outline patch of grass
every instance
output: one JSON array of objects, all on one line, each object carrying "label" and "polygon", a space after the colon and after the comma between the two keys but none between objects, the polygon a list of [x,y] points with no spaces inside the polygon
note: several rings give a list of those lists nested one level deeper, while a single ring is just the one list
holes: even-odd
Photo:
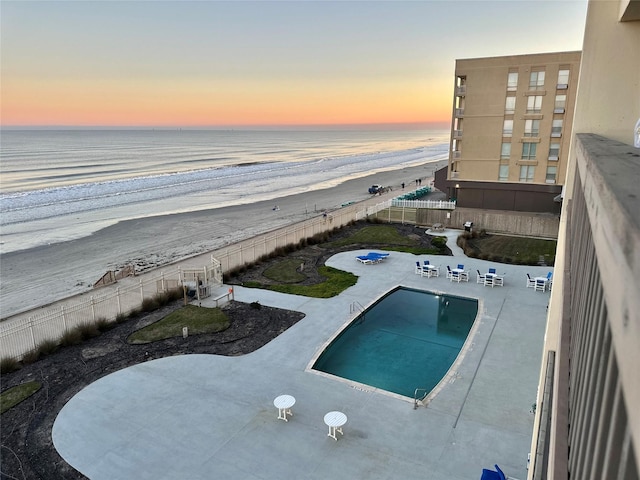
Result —
[{"label": "patch of grass", "polygon": [[397,245],[414,246],[419,242],[411,238],[400,235],[395,227],[386,225],[370,225],[359,230],[349,237],[332,242],[327,243],[326,246],[331,247],[341,247],[354,244],[365,243]]},{"label": "patch of grass", "polygon": [[263,275],[271,280],[286,284],[289,283],[297,283],[302,281],[306,278],[304,274],[299,271],[301,263],[303,263],[301,259],[291,258],[286,258],[281,261],[279,261],[272,266],[264,270]]},{"label": "patch of grass", "polygon": [[8,389],[0,395],[0,414],[6,411],[31,396],[41,388],[41,384],[35,381],[31,381]]},{"label": "patch of grass", "polygon": [[298,295],[316,298],[330,298],[335,296],[350,287],[356,284],[358,277],[350,273],[326,266],[322,266],[317,269],[321,275],[327,280],[318,284],[305,286],[303,285],[263,285],[256,282],[251,282],[251,284],[245,284],[246,287],[261,288],[283,293]]},{"label": "patch of grass", "polygon": [[527,265],[533,265],[537,264],[539,258],[543,256],[547,265],[553,265],[555,261],[555,255],[557,243],[555,240],[549,240],[521,237],[517,237],[498,235],[488,235],[483,237],[466,239],[466,242],[478,253],[480,258],[486,258],[492,261],[501,262],[507,259],[512,261],[508,263]]},{"label": "patch of grass", "polygon": [[189,335],[209,333],[213,333],[225,330],[229,325],[229,318],[218,308],[207,308],[191,305],[187,305],[173,312],[162,319],[150,325],[131,334],[127,339],[130,344],[141,344],[148,343],[169,338],[182,336],[182,330],[184,326],[188,327]]}]

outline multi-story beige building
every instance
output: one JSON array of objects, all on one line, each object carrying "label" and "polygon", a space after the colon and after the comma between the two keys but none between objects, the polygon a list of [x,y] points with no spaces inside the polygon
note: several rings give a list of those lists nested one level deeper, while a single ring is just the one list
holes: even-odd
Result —
[{"label": "multi-story beige building", "polygon": [[456,60],[450,153],[446,185],[436,179],[436,186],[457,200],[459,207],[536,212],[559,212],[559,203],[555,202],[564,184],[578,78],[581,53],[577,51]]},{"label": "multi-story beige building", "polygon": [[640,0],[600,1],[591,0],[588,7],[582,57],[559,234],[553,285],[549,307],[528,478],[532,480],[555,479],[639,480],[640,473],[640,147]]}]

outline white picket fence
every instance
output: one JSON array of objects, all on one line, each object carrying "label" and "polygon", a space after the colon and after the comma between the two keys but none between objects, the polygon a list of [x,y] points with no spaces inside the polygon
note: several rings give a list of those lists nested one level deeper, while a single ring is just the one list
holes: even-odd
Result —
[{"label": "white picket fence", "polygon": [[412,208],[420,209],[453,210],[456,208],[456,201],[442,201],[420,200],[409,200],[391,199],[391,205],[395,207]]},{"label": "white picket fence", "polygon": [[[59,302],[51,306],[32,311],[29,316],[19,315],[0,322],[0,357],[19,358],[45,341],[58,341],[68,331],[82,325],[94,324],[99,320],[114,321],[120,315],[126,315],[141,306],[145,300],[188,283],[192,276],[189,272],[176,267],[171,270],[124,279],[114,286],[101,288],[92,295],[83,295]],[[207,288],[216,285],[222,285],[222,273],[218,263],[213,259],[213,267],[203,266],[209,273]]]}]

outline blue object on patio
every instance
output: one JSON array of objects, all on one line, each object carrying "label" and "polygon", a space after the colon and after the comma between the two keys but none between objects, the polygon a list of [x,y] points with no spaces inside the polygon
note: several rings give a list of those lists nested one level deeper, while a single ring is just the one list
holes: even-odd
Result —
[{"label": "blue object on patio", "polygon": [[464,270],[464,265],[462,264],[458,264],[457,267],[459,269]]},{"label": "blue object on patio", "polygon": [[387,253],[371,252],[368,252],[367,256],[372,257],[376,257],[385,258],[389,256],[391,254]]},{"label": "blue object on patio", "polygon": [[495,471],[487,469],[483,469],[482,473],[481,480],[507,480],[506,475],[502,471],[497,464],[493,466],[497,469]]},{"label": "blue object on patio", "polygon": [[496,269],[494,268],[489,268],[488,272],[491,274],[496,274]]}]

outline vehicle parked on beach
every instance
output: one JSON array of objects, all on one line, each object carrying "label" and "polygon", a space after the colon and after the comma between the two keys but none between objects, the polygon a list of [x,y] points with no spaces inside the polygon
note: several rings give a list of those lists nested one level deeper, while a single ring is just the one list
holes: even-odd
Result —
[{"label": "vehicle parked on beach", "polygon": [[383,193],[390,189],[390,187],[385,187],[381,185],[377,184],[373,184],[368,190],[369,194],[374,194]]}]

